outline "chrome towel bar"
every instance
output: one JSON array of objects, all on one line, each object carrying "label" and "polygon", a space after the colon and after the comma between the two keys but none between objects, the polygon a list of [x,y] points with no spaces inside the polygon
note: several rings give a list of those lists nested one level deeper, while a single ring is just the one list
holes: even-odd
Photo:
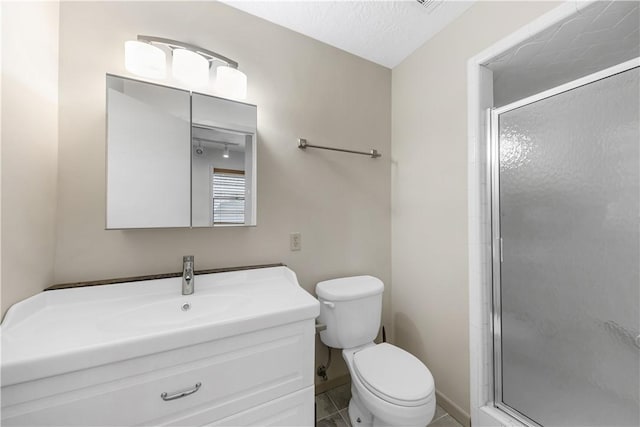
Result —
[{"label": "chrome towel bar", "polygon": [[311,148],[315,148],[336,151],[364,155],[370,156],[372,158],[378,158],[382,156],[376,149],[372,149],[370,152],[366,152],[350,150],[346,149],[322,146],[308,144],[307,140],[299,137],[298,142],[298,148],[302,149]]}]

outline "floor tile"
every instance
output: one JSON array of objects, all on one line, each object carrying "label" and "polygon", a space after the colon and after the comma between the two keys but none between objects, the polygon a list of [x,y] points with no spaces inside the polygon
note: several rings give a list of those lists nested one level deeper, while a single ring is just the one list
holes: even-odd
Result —
[{"label": "floor tile", "polygon": [[[317,427],[351,427],[348,412],[348,406],[351,396],[351,384],[347,383],[316,396]],[[463,427],[459,423],[444,410],[440,405],[436,405],[436,410],[433,419],[428,427]]]},{"label": "floor tile", "polygon": [[315,397],[316,409],[316,419],[319,420],[325,418],[338,412],[338,410],[328,397],[327,393],[323,393]]},{"label": "floor tile", "polygon": [[335,413],[329,417],[321,419],[316,422],[316,427],[347,427],[348,425],[344,420],[339,413]]},{"label": "floor tile", "polygon": [[436,410],[432,421],[435,421],[440,418],[448,414],[440,405],[436,405]]},{"label": "floor tile", "polygon": [[349,401],[351,397],[351,387],[350,383],[348,383],[327,391],[329,397],[336,407],[340,410],[348,407]]},{"label": "floor tile", "polygon": [[438,419],[430,423],[428,427],[462,427],[454,418],[449,415],[445,415],[445,416]]},{"label": "floor tile", "polygon": [[348,427],[351,427],[352,425],[350,421],[349,415],[348,412],[348,408],[346,408],[341,410],[340,409],[339,413],[342,417]]}]

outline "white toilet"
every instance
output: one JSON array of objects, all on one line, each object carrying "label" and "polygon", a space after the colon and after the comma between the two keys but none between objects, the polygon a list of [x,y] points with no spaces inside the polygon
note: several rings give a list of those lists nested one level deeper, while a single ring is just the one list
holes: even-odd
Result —
[{"label": "white toilet", "polygon": [[432,420],[435,410],[435,389],[432,374],[420,360],[406,351],[387,343],[377,344],[373,342],[379,331],[381,316],[383,283],[373,276],[358,276],[324,281],[317,284],[316,293],[321,304],[319,321],[328,327],[320,333],[321,340],[329,347],[343,349],[342,353],[351,375],[351,385],[352,398],[349,404],[349,416],[353,426],[416,426],[425,427]]}]

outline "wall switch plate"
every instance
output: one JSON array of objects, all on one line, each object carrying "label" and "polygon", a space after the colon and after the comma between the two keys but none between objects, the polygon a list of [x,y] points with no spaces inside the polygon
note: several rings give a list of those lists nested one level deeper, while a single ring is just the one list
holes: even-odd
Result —
[{"label": "wall switch plate", "polygon": [[301,249],[301,233],[299,232],[292,232],[294,233],[290,233],[290,251],[300,251]]}]

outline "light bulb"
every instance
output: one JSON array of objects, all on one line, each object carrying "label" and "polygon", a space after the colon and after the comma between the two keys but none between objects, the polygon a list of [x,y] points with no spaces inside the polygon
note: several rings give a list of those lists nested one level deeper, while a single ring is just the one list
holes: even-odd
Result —
[{"label": "light bulb", "polygon": [[145,77],[152,78],[164,78],[166,74],[166,56],[164,51],[159,48],[148,43],[137,41],[125,41],[125,68],[132,73]]},{"label": "light bulb", "polygon": [[223,96],[236,99],[245,99],[247,94],[247,78],[245,74],[234,68],[227,66],[217,66],[216,81],[215,87],[217,92]]},{"label": "light bulb", "polygon": [[223,158],[228,158],[230,157],[229,152],[228,146],[225,145],[224,151],[223,154]]},{"label": "light bulb", "polygon": [[209,63],[207,59],[201,55],[185,49],[173,49],[172,73],[174,78],[193,87],[201,87],[207,85],[209,77]]}]

